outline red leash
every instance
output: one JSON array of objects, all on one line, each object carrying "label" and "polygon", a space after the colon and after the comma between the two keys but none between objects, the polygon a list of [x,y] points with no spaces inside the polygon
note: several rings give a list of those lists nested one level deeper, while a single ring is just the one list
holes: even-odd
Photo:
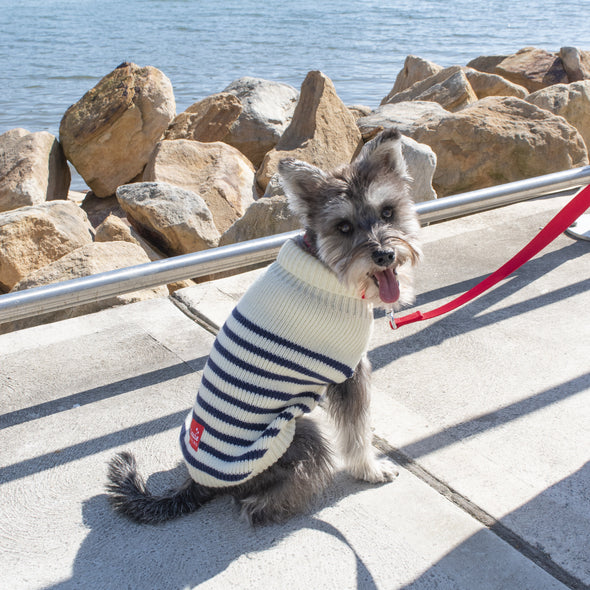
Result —
[{"label": "red leash", "polygon": [[579,193],[519,252],[501,267],[478,284],[463,294],[443,305],[430,311],[423,313],[419,311],[397,318],[390,314],[390,324],[393,330],[408,324],[429,319],[442,315],[454,310],[470,301],[495,285],[523,265],[565,231],[576,219],[590,207],[590,184]]}]

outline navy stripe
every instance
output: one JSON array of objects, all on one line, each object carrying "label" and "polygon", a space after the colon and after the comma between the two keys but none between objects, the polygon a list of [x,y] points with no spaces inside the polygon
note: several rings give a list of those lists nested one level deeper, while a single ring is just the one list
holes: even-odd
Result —
[{"label": "navy stripe", "polygon": [[199,450],[202,450],[215,457],[227,463],[231,463],[258,459],[266,455],[267,449],[252,450],[236,456],[230,455],[222,452],[202,441],[199,444]]},{"label": "navy stripe", "polygon": [[[211,371],[225,382],[231,385],[249,393],[257,394],[264,397],[286,402],[291,402],[292,400],[304,397],[312,397],[317,403],[321,399],[321,395],[313,392],[304,392],[297,394],[282,393],[268,388],[261,387],[234,377],[219,367],[210,357],[207,364]],[[229,403],[234,403],[234,398],[225,394],[225,398]],[[222,393],[219,397],[224,395],[220,390],[215,388],[218,392]],[[207,379],[204,376],[203,380]],[[207,380],[207,383],[212,384]]]},{"label": "navy stripe", "polygon": [[201,417],[197,417],[194,411],[193,412],[192,418],[204,427],[205,431],[210,435],[225,443],[244,447],[250,446],[253,442],[250,440],[228,435],[212,427]]},{"label": "navy stripe", "polygon": [[226,323],[223,327],[223,332],[231,341],[253,354],[271,361],[276,364],[306,375],[318,380],[318,385],[323,385],[334,382],[320,374],[310,370],[303,366],[271,353],[261,348],[254,345],[237,335],[234,331],[230,329]]},{"label": "navy stripe", "polygon": [[[238,357],[230,352],[226,347],[221,344],[221,343],[218,337],[214,343],[213,347],[224,359],[241,368],[253,374],[272,380],[302,385],[317,385],[316,381],[305,380],[287,376],[271,371],[267,371]],[[322,384],[325,382],[323,379]]]},{"label": "navy stripe", "polygon": [[236,306],[231,315],[241,324],[251,331],[269,340],[293,350],[299,353],[319,361],[341,372],[347,378],[351,376],[353,372],[348,366],[326,355],[313,351],[288,340],[258,326],[246,318],[238,311]]},{"label": "navy stripe", "polygon": [[197,396],[197,404],[211,415],[227,424],[246,430],[258,432],[263,432],[269,424],[267,423],[253,423],[240,420],[212,406],[201,397],[203,396]]},{"label": "navy stripe", "polygon": [[240,482],[246,479],[252,472],[248,472],[236,474],[228,474],[221,472],[206,465],[195,459],[191,453],[189,452],[184,443],[184,439],[186,432],[184,424],[181,430],[181,440],[180,438],[182,452],[185,459],[192,467],[209,475],[221,481],[232,483]]},{"label": "navy stripe", "polygon": [[273,414],[277,411],[274,409],[266,409],[243,401],[224,392],[212,383],[204,376],[202,378],[201,385],[205,387],[211,394],[226,402],[251,413],[263,415],[269,414]]}]

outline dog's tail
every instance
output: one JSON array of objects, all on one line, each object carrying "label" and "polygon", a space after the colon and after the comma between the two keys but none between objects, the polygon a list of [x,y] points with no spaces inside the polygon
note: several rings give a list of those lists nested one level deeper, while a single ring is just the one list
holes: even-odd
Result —
[{"label": "dog's tail", "polygon": [[194,512],[204,504],[214,498],[217,494],[214,489],[202,487],[190,478],[180,487],[160,496],[154,496],[147,490],[144,479],[138,473],[135,459],[130,452],[120,452],[110,461],[108,471],[108,482],[106,488],[110,503],[116,511],[136,522],[144,524],[155,524],[167,521],[188,513]]}]

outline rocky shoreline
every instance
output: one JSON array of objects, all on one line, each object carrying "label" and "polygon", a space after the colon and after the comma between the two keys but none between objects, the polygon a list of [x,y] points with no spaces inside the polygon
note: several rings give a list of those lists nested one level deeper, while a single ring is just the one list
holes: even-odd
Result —
[{"label": "rocky shoreline", "polygon": [[[285,84],[248,77],[236,80],[218,94],[207,97],[177,115],[172,85],[166,76],[154,67],[123,63],[68,109],[61,120],[59,139],[46,132],[32,132],[17,128],[0,135],[0,293],[15,291],[298,228],[296,219],[290,214],[276,174],[278,161],[285,156],[296,157],[327,169],[351,160],[363,144],[385,127],[396,126],[404,136],[403,152],[414,180],[413,199],[421,201],[588,164],[590,140],[590,52],[566,46],[556,53],[529,47],[507,56],[481,56],[465,66],[443,67],[415,56],[408,56],[390,91],[377,109],[344,105],[329,78],[319,71],[309,72],[299,90]],[[192,283],[188,281],[42,317],[49,321],[160,295]],[[70,193],[69,161],[92,190],[83,196]],[[0,333],[41,322],[41,318],[0,325]]]}]

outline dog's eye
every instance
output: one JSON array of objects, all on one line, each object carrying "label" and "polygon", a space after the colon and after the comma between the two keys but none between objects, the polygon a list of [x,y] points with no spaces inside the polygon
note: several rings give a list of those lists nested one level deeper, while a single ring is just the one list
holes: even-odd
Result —
[{"label": "dog's eye", "polygon": [[392,207],[387,206],[383,208],[381,213],[382,219],[386,220],[387,221],[391,221],[393,218],[394,212]]},{"label": "dog's eye", "polygon": [[341,233],[346,235],[351,233],[353,228],[352,229],[352,224],[347,221],[341,221],[337,226],[337,230]]}]

